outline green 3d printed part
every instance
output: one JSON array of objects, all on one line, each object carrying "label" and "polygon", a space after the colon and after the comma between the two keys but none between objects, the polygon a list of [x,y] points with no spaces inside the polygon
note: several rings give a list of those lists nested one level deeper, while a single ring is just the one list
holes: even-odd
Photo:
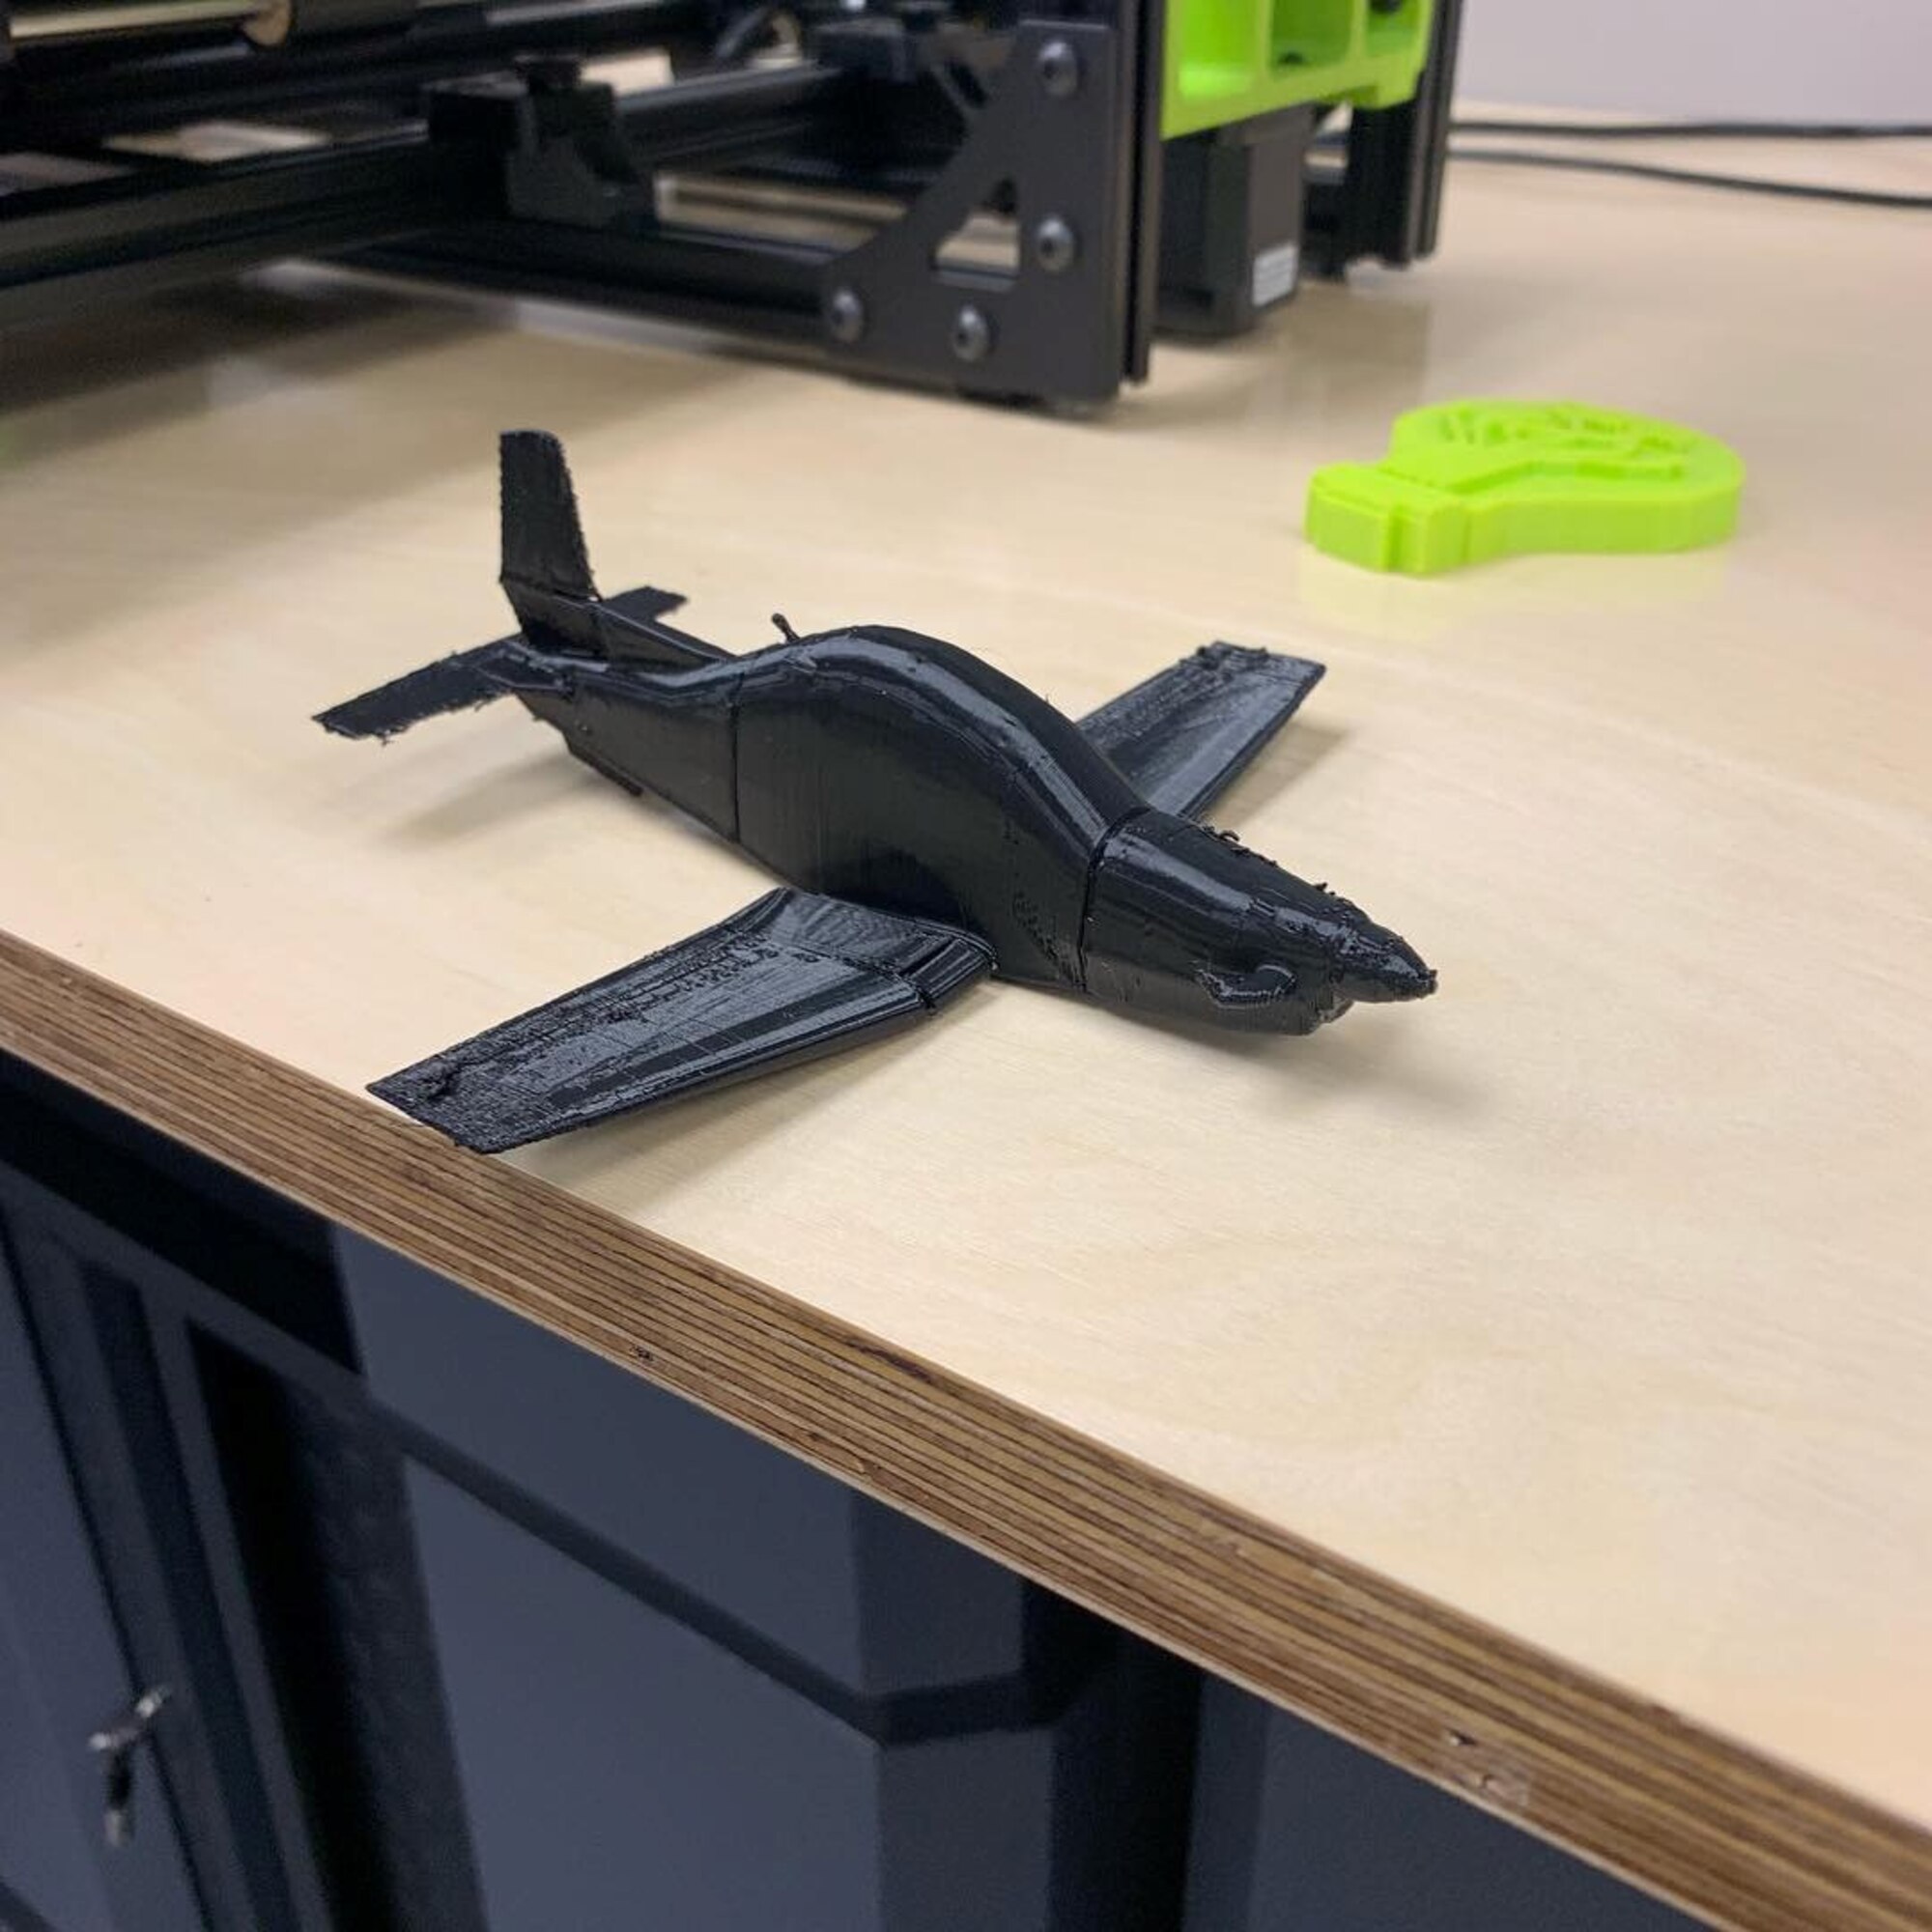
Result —
[{"label": "green 3d printed part", "polygon": [[1306,535],[1319,550],[1371,569],[1425,576],[1506,554],[1534,552],[1663,552],[1715,543],[1734,529],[1745,467],[1735,452],[1717,440],[1668,422],[1573,403],[1462,400],[1406,412],[1393,426],[1388,454],[1379,464],[1325,466],[1311,481],[1305,519]]},{"label": "green 3d printed part", "polygon": [[1312,100],[1381,109],[1411,98],[1429,50],[1434,0],[1168,0],[1165,11],[1162,135],[1171,138]]}]

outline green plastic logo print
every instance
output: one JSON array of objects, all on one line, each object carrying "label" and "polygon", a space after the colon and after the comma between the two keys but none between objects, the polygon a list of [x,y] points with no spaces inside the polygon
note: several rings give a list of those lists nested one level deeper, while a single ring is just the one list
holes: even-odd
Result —
[{"label": "green plastic logo print", "polygon": [[1321,551],[1371,569],[1425,576],[1506,554],[1533,552],[1662,552],[1718,542],[1733,531],[1745,468],[1734,450],[1714,439],[1668,422],[1571,403],[1463,400],[1412,411],[1395,421],[1387,456],[1378,464],[1326,466],[1312,478],[1305,520],[1307,537]]}]

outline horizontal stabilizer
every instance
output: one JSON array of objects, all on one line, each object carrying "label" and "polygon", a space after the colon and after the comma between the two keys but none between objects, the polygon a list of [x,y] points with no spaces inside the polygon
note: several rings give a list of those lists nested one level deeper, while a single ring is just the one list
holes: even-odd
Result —
[{"label": "horizontal stabilizer", "polygon": [[316,721],[330,732],[347,737],[387,739],[423,719],[485,704],[510,687],[512,681],[491,674],[514,663],[511,640],[499,640],[440,660],[319,714]]},{"label": "horizontal stabilizer", "polygon": [[781,888],[698,934],[373,1084],[369,1091],[472,1151],[498,1151],[679,1095],[813,1058],[924,1015],[993,966],[992,952],[980,939],[944,924],[889,914],[797,890]]},{"label": "horizontal stabilizer", "polygon": [[1080,722],[1083,732],[1151,806],[1185,817],[1197,814],[1245,768],[1293,713],[1324,673],[1322,665],[1295,657],[1217,641],[1130,689]]},{"label": "horizontal stabilizer", "polygon": [[645,585],[621,592],[603,600],[605,607],[629,622],[639,624],[650,624],[683,606],[687,600],[679,593]]}]

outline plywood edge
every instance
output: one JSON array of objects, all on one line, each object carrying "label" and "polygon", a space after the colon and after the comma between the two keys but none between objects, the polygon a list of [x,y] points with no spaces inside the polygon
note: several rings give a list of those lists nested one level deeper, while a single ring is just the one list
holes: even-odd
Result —
[{"label": "plywood edge", "polygon": [[901,1507],[1136,1632],[1416,1773],[1714,1919],[1767,1932],[1892,1932],[1932,1925],[1932,1833],[1760,1755],[1200,1492],[1014,1403],[899,1350],[501,1162],[467,1154],[375,1103],[306,1075],[11,936],[0,933],[0,1047],[249,1176]]}]

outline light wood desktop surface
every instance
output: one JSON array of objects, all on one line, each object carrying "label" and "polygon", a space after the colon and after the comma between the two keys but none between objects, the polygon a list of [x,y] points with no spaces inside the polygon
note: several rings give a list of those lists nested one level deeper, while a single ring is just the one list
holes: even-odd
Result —
[{"label": "light wood desktop surface", "polygon": [[[1461,166],[1434,265],[1317,289],[1239,346],[1158,352],[1153,384],[1091,422],[1002,412],[707,352],[622,322],[434,299],[301,275],[0,341],[0,1043],[778,1440],[1220,1670],[1712,1916],[1757,1927],[1932,1924],[1932,1026],[1928,1017],[1932,229],[1919,217]],[[913,1036],[500,1161],[462,1155],[361,1094],[367,1079],[706,924],[765,888],[739,854],[593,777],[510,705],[436,723],[383,750],[325,738],[310,712],[507,625],[496,589],[495,432],[519,423],[568,439],[602,582],[683,589],[691,627],[732,645],[844,620],[888,620],[963,641],[1077,713],[1212,637],[1320,656],[1330,678],[1215,817],[1408,934],[1443,977],[1434,1002],[1357,1011],[1315,1039],[1207,1045],[1065,999],[985,983]],[[1372,456],[1405,406],[1483,393],[1586,398],[1682,419],[1735,442],[1751,469],[1740,533],[1726,549],[1659,559],[1536,558],[1419,583],[1363,575],[1302,545],[1299,504],[1317,463]]]}]

